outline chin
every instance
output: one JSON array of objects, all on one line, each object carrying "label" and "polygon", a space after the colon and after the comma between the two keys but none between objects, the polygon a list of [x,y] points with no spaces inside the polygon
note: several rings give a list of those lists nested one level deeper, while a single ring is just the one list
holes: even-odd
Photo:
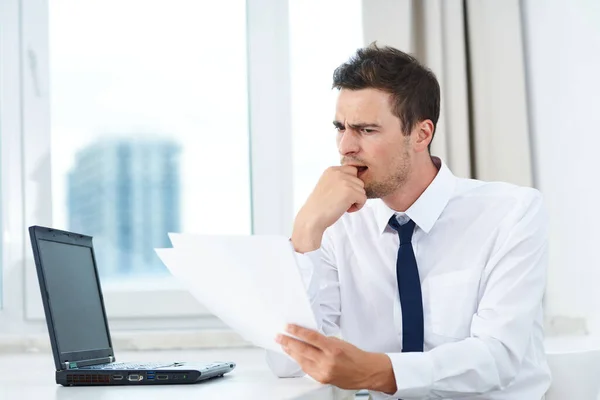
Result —
[{"label": "chin", "polygon": [[379,198],[380,197],[375,189],[365,184],[365,189],[366,197],[369,199]]},{"label": "chin", "polygon": [[368,199],[382,198],[387,196],[391,194],[399,188],[388,185],[384,184],[371,181],[372,182],[365,182],[365,189],[366,195]]}]

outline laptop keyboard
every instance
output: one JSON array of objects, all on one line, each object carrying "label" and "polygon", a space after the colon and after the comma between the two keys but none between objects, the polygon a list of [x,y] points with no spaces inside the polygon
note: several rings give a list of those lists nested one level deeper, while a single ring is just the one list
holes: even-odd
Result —
[{"label": "laptop keyboard", "polygon": [[110,364],[105,364],[83,367],[77,369],[102,370],[123,370],[127,369],[132,370],[145,370],[150,369],[150,370],[163,367],[170,367],[176,364],[173,363],[108,363]]}]

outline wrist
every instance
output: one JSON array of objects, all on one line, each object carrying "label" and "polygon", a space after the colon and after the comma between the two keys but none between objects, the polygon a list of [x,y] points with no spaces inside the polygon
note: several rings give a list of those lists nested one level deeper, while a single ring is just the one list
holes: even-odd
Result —
[{"label": "wrist", "polygon": [[385,393],[390,395],[394,394],[397,390],[396,380],[392,363],[388,355],[383,353],[368,353],[371,361],[365,364],[372,366],[369,375],[369,379],[365,388],[371,390]]},{"label": "wrist", "polygon": [[324,229],[321,229],[318,225],[313,222],[299,218],[295,221],[291,239],[295,250],[300,253],[307,253],[316,250],[320,248]]}]

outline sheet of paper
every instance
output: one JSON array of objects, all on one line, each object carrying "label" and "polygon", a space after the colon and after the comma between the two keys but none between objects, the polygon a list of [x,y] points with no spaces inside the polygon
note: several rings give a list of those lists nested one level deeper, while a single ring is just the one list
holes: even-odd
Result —
[{"label": "sheet of paper", "polygon": [[244,338],[257,346],[283,353],[280,347],[274,340],[277,333],[282,333],[286,324],[292,323],[312,329],[318,329],[296,264],[295,255],[287,237],[277,236],[222,236],[170,234],[174,249],[156,249],[158,255],[170,271],[192,294],[203,305]]}]

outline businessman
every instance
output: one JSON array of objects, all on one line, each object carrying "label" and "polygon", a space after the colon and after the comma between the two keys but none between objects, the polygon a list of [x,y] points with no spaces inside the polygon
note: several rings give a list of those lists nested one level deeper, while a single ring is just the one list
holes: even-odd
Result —
[{"label": "businessman", "polygon": [[396,49],[372,45],[361,50],[334,71],[333,87],[339,90],[334,123],[342,166],[328,167],[296,217],[291,239],[318,325],[318,332],[292,325],[286,334],[275,338],[289,357],[269,352],[266,358],[272,370],[281,378],[307,374],[321,382],[347,389],[369,389],[373,398],[540,400],[550,385],[550,375],[543,346],[542,303],[546,281],[547,255],[547,218],[539,191],[504,183],[464,179],[454,176],[444,161],[429,154],[440,111],[440,87],[433,73],[408,55]]}]

